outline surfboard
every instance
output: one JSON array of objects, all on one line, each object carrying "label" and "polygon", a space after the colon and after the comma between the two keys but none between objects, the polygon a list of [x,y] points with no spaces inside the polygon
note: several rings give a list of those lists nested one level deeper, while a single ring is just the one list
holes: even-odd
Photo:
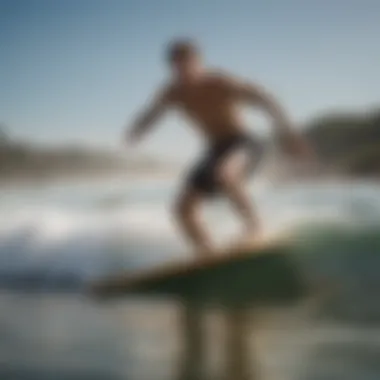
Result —
[{"label": "surfboard", "polygon": [[208,252],[195,252],[192,259],[174,262],[134,273],[118,273],[91,283],[89,288],[92,294],[96,296],[109,297],[133,295],[148,296],[172,296],[202,304],[242,304],[262,302],[275,302],[288,301],[299,297],[305,290],[305,285],[301,277],[296,264],[287,253],[291,248],[291,239],[282,237],[261,239],[237,243],[229,247],[212,253]]}]

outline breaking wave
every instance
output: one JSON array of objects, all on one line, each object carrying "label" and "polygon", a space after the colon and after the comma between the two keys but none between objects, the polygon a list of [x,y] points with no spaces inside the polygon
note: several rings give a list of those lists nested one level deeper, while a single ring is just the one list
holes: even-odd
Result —
[{"label": "breaking wave", "polygon": [[[174,191],[172,183],[161,182],[154,184],[140,184],[126,188],[124,184],[116,186],[85,187],[66,190],[50,189],[45,193],[12,194],[0,207],[0,287],[25,291],[79,291],[85,281],[123,268],[130,271],[160,263],[175,257],[186,251],[176,232],[167,208]],[[355,319],[380,320],[380,194],[378,186],[372,184],[351,186],[335,184],[321,185],[315,184],[277,188],[262,184],[253,189],[266,229],[271,232],[291,227],[295,234],[293,251],[306,275],[319,281],[327,281],[337,284],[337,289],[325,307],[326,314],[337,317],[350,316]],[[239,227],[227,205],[217,204],[206,209],[206,216],[213,233],[221,237],[221,242],[238,232]]]}]

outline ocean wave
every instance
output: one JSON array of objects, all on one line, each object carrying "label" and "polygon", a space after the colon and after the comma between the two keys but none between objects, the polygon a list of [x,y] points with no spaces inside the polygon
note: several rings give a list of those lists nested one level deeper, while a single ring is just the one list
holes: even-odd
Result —
[{"label": "ocean wave", "polygon": [[[80,291],[85,282],[116,271],[141,269],[190,254],[186,249],[176,230],[168,209],[169,201],[173,194],[163,182],[158,196],[150,186],[143,191],[136,186],[129,192],[122,188],[102,188],[92,195],[81,208],[77,204],[57,202],[57,199],[67,198],[67,193],[56,191],[55,202],[16,202],[0,210],[0,287],[25,291]],[[294,240],[293,254],[305,275],[319,283],[337,284],[328,302],[324,304],[325,314],[339,318],[350,316],[355,319],[380,320],[380,226],[380,200],[378,187],[359,185],[354,188],[332,184],[322,189],[315,185],[299,187],[286,186],[278,189],[265,185],[255,187],[255,196],[266,232],[275,234],[293,226]],[[222,203],[206,208],[205,213],[211,232],[220,238],[221,244],[238,233],[240,227],[226,204]]]},{"label": "ocean wave", "polygon": [[[54,225],[40,222],[41,231],[32,223],[35,219],[31,216],[29,222],[0,239],[0,286],[10,288],[44,290],[78,290],[90,277],[96,277],[121,269],[134,270],[153,265],[178,256],[174,232],[170,230],[170,224],[161,222],[168,215],[163,207],[157,207],[154,211],[147,206],[147,210],[141,209],[122,218],[119,214],[104,214],[81,216],[77,214],[76,225],[62,217],[61,222]],[[290,230],[293,237],[292,253],[307,277],[321,283],[338,284],[334,291],[336,299],[329,306],[330,312],[337,315],[357,312],[362,316],[364,309],[376,309],[380,320],[380,272],[380,225],[369,224],[365,225],[335,220],[327,221],[324,217],[323,221],[298,222]],[[152,218],[152,213],[156,215],[159,229],[154,230],[155,222]],[[51,219],[56,221],[56,215],[50,215]],[[144,236],[149,226],[150,233]],[[145,224],[150,218],[150,225]]]},{"label": "ocean wave", "polygon": [[299,264],[302,271],[306,277],[322,289],[325,295],[319,311],[320,316],[342,320],[368,323],[371,322],[380,323],[380,223],[370,224],[330,224],[306,225],[294,230],[294,244],[292,252]]},{"label": "ocean wave", "polygon": [[22,286],[47,289],[54,287],[64,288],[67,282],[69,289],[74,284],[79,284],[88,278],[106,273],[114,268],[124,267],[132,270],[150,261],[162,259],[176,248],[175,235],[170,233],[170,222],[164,207],[156,204],[120,206],[117,210],[70,210],[57,207],[29,207],[10,214],[2,213],[0,224],[0,286],[24,287]]}]

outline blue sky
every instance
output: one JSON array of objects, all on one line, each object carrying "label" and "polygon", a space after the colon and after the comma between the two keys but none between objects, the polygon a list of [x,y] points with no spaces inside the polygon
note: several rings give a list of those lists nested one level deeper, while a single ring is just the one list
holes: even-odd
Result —
[{"label": "blue sky", "polygon": [[[51,144],[79,143],[120,148],[120,138],[123,125],[148,98],[156,86],[166,79],[167,72],[163,59],[163,48],[168,40],[178,35],[196,37],[203,47],[206,59],[211,65],[231,70],[236,74],[264,84],[278,96],[296,119],[301,121],[327,109],[358,109],[380,103],[380,52],[378,39],[380,35],[380,2],[375,0],[160,0],[0,0],[0,122],[5,123],[13,134],[23,138]],[[144,145],[143,150],[175,157],[193,153],[199,142],[177,115],[168,115]],[[250,123],[257,120],[250,112],[247,117]]]}]

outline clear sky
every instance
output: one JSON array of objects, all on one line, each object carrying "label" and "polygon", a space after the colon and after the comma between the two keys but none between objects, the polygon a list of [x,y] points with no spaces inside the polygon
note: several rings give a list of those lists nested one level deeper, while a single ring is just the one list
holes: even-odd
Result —
[{"label": "clear sky", "polygon": [[[231,70],[237,75],[259,81],[276,93],[296,119],[303,120],[325,109],[338,108],[358,109],[380,103],[380,21],[380,1],[375,0],[135,0],[0,0],[0,120],[17,136],[51,144],[71,142],[119,147],[122,126],[147,99],[156,85],[162,82],[167,74],[163,58],[163,48],[168,40],[177,35],[195,37],[203,47],[207,61],[212,65]],[[177,116],[173,115],[166,118],[144,145],[144,149],[171,156],[186,155],[199,143]]]}]

